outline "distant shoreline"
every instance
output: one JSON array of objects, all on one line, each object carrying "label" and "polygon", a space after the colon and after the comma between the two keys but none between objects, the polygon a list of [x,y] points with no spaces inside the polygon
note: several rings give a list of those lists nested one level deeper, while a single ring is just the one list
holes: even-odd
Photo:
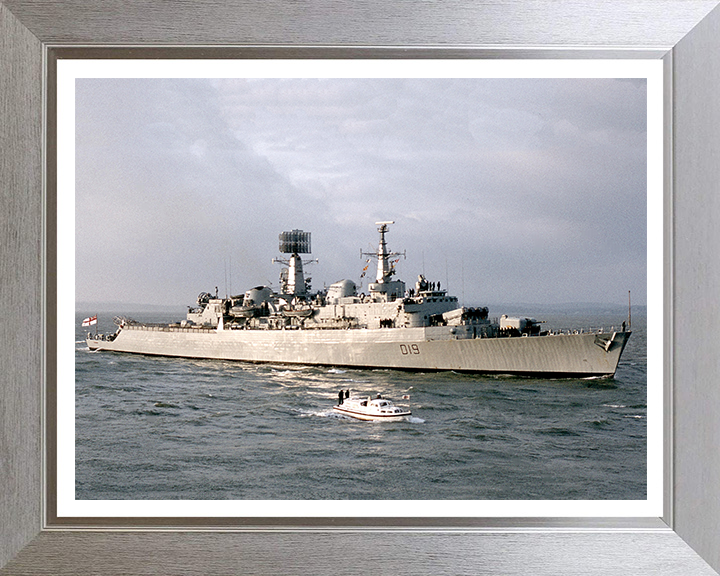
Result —
[{"label": "distant shoreline", "polygon": [[187,310],[187,305],[159,305],[115,302],[95,303],[89,302],[76,302],[75,308],[76,312],[99,312],[103,313],[112,312],[114,313],[131,312],[185,313]]},{"label": "distant shoreline", "polygon": [[[554,304],[532,303],[501,303],[499,304],[481,304],[488,307],[491,314],[540,314],[544,313],[565,314],[591,313],[596,314],[627,314],[627,305],[594,303],[566,303]],[[77,302],[75,306],[76,312],[127,313],[140,312],[173,313],[184,314],[187,310],[188,305],[158,305],[133,303],[111,302],[96,303],[90,302]],[[632,312],[642,315],[647,314],[647,305],[632,305]],[[482,306],[479,304],[470,304],[466,307],[476,306]]]}]

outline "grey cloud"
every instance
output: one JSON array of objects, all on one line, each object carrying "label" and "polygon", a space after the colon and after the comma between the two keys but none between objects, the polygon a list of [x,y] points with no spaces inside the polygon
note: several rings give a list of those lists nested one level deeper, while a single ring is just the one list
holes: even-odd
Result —
[{"label": "grey cloud", "polygon": [[215,80],[79,80],[77,87],[77,299],[190,303],[199,290],[222,284],[228,261],[232,262],[233,291],[278,278],[270,260],[276,253],[278,232],[295,227],[313,231],[313,254],[321,259],[312,271],[316,286],[347,276],[357,280],[363,264],[358,252],[377,240],[373,221],[396,219],[388,239],[394,249],[407,249],[409,258],[398,265],[402,277],[410,283],[422,267],[456,287],[462,285],[470,304],[511,299],[526,301],[621,301],[629,286],[639,294],[645,291],[646,94],[644,82],[590,80]]}]

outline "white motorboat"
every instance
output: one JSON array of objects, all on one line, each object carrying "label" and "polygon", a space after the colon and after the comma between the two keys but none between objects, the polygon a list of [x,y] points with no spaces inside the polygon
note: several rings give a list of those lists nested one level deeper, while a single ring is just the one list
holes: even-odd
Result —
[{"label": "white motorboat", "polygon": [[383,420],[396,421],[401,420],[411,415],[411,410],[394,405],[390,400],[383,398],[379,396],[374,399],[368,396],[353,396],[343,399],[343,403],[333,406],[333,410],[338,413],[358,419],[366,420],[385,421]]}]

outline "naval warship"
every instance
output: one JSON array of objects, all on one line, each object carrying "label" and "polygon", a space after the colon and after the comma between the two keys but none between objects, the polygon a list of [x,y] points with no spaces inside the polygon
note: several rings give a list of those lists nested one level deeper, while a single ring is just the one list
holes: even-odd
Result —
[{"label": "naval warship", "polygon": [[313,293],[310,279],[304,275],[302,254],[311,254],[310,232],[293,230],[279,234],[279,249],[283,256],[272,260],[282,265],[279,289],[259,285],[238,296],[219,297],[203,291],[182,321],[170,324],[141,323],[125,317],[115,317],[117,329],[113,334],[87,333],[88,349],[176,357],[232,360],[248,362],[427,371],[449,371],[547,377],[614,377],[620,357],[632,332],[623,324],[618,330],[568,331],[543,330],[543,323],[533,318],[502,316],[490,319],[487,307],[464,307],[438,283],[428,281],[422,274],[410,288],[396,277],[395,264],[404,253],[388,251],[385,237],[393,221],[377,222],[379,237],[377,252],[364,253],[369,264],[377,259],[377,273],[364,294],[351,279],[344,279]]}]

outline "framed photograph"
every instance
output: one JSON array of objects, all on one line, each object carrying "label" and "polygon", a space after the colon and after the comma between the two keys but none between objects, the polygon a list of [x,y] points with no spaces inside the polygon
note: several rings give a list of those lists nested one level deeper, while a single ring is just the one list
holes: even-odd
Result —
[{"label": "framed photograph", "polygon": [[[257,523],[257,517],[472,517],[505,516],[660,517],[662,510],[662,252],[662,224],[662,62],[626,60],[519,61],[453,60],[201,60],[58,60],[57,65],[57,263],[57,518],[91,518],[217,515]],[[393,422],[395,426],[353,425],[352,419]],[[192,270],[217,287],[199,290]],[[372,244],[357,255],[363,231]]]},{"label": "framed photograph", "polygon": [[[549,49],[547,38],[525,27],[512,47],[499,40],[500,11],[486,6],[485,48],[467,48],[467,28],[437,34],[451,49],[420,47],[406,28],[390,48],[379,45],[380,27],[366,48],[316,31],[284,47],[274,25],[234,47],[219,25],[207,47],[175,46],[168,31],[141,49],[128,46],[152,31],[146,26],[122,43],[117,26],[92,49],[60,38],[76,25],[61,17],[61,35],[23,2],[0,6],[1,26],[13,49],[3,96],[10,105],[2,138],[15,145],[2,178],[10,183],[6,214],[3,289],[13,303],[30,289],[36,341],[20,356],[20,332],[12,328],[3,396],[8,450],[6,516],[12,520],[0,559],[8,571],[52,571],[59,561],[76,573],[95,570],[153,573],[192,571],[330,573],[344,555],[347,569],[360,570],[368,547],[379,552],[372,569],[397,572],[479,570],[485,573],[523,573],[531,557],[540,573],[617,572],[623,558],[638,573],[716,573],[718,511],[703,503],[713,492],[716,392],[706,386],[714,370],[712,224],[707,206],[719,174],[711,159],[718,105],[703,98],[720,78],[706,52],[719,25],[713,3],[689,3],[658,17],[659,26],[632,50],[618,41],[622,31],[582,48]],[[312,323],[322,335],[380,330],[399,358],[374,350],[356,364],[358,340],[348,356],[286,357],[275,340],[271,357],[190,356],[152,348],[159,338],[251,338],[281,335],[288,347]],[[551,349],[523,366],[522,351],[505,364],[440,366],[454,372],[442,395],[419,362],[454,355],[425,346],[438,341],[467,344],[552,342]],[[626,362],[583,372],[558,347],[581,340]],[[342,406],[370,411],[376,392],[402,404],[401,424],[357,422]],[[558,305],[580,299],[596,304],[571,316]],[[397,342],[388,334],[423,330],[424,340]],[[535,373],[539,357],[562,357],[543,374]],[[534,313],[526,304],[537,294],[553,305]],[[364,310],[363,326],[334,326]],[[484,247],[488,274],[478,270],[476,253]],[[10,326],[19,326],[22,304],[12,307]],[[571,45],[577,31],[570,24],[562,45]],[[493,372],[484,380],[462,372]],[[570,401],[575,415],[555,408]],[[122,310],[132,302],[156,307]],[[226,360],[250,360],[249,370]],[[147,560],[159,546],[169,554]],[[155,355],[128,357],[113,350]]]}]

